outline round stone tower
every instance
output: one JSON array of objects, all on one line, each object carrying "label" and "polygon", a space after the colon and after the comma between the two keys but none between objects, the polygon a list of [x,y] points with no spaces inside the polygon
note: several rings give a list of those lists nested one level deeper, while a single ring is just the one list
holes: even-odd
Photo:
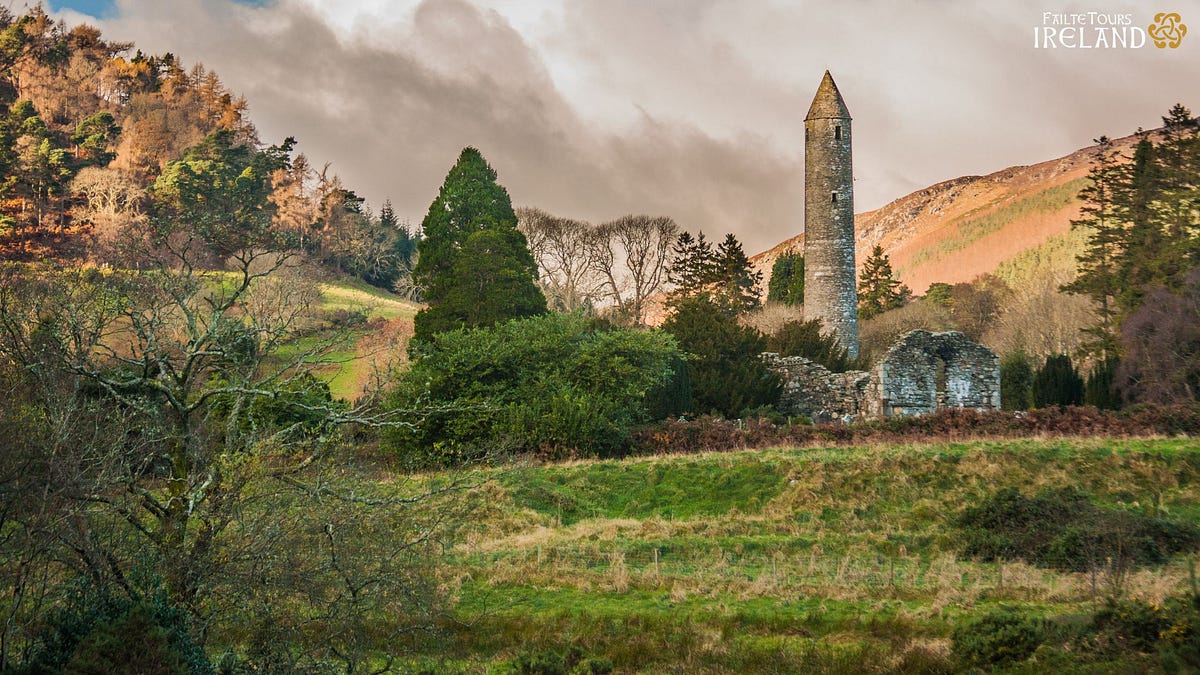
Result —
[{"label": "round stone tower", "polygon": [[834,333],[853,359],[859,352],[857,309],[851,132],[851,117],[831,75],[826,71],[805,119],[805,209],[804,252],[805,266],[804,309],[805,319],[821,319],[825,332]]}]

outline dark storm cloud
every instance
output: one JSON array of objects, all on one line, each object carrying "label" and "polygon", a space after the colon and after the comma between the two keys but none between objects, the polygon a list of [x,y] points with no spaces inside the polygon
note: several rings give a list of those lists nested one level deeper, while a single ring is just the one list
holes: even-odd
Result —
[{"label": "dark storm cloud", "polygon": [[[943,179],[1050,159],[1083,146],[1098,134],[1120,135],[1149,126],[1176,100],[1200,108],[1200,40],[1187,40],[1180,50],[1037,50],[1031,38],[1045,11],[1091,10],[1126,13],[1143,23],[1151,16],[1136,3],[1027,0],[1020,2],[827,3],[726,0],[428,0],[397,9],[397,2],[347,0],[333,5],[314,0],[282,0],[253,8],[223,0],[118,0],[121,16],[101,23],[108,36],[154,52],[171,51],[215,69],[230,88],[246,96],[264,141],[295,135],[314,163],[333,162],[333,169],[376,206],[389,196],[401,214],[419,221],[461,147],[477,145],[492,163],[517,204],[538,206],[565,215],[599,221],[631,212],[671,215],[684,226],[718,235],[733,230],[755,251],[801,231],[803,117],[823,70],[831,69],[855,118],[856,205],[861,212]],[[1200,29],[1200,0],[1177,1],[1170,7]]]},{"label": "dark storm cloud", "polygon": [[265,142],[276,142],[286,135],[298,137],[301,150],[318,164],[329,160],[347,184],[377,205],[390,197],[399,212],[418,222],[460,150],[469,144],[481,149],[518,205],[536,205],[560,214],[600,221],[633,212],[670,215],[685,227],[717,233],[736,230],[750,242],[750,248],[768,246],[797,227],[798,157],[775,154],[763,139],[747,133],[735,139],[717,139],[686,123],[645,114],[636,123],[617,132],[585,122],[557,90],[540,56],[501,15],[458,0],[429,0],[389,26],[374,26],[368,40],[341,35],[308,9],[282,5],[256,10],[200,1],[167,6],[124,2],[124,17],[105,25],[114,37],[136,39],[141,49],[172,51],[216,70],[228,86],[244,95]]}]

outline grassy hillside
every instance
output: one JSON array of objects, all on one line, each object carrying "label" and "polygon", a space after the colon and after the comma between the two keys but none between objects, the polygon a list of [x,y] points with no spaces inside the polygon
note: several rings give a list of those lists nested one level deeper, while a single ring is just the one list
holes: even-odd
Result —
[{"label": "grassy hillside", "polygon": [[319,372],[329,383],[333,397],[352,400],[361,394],[377,370],[404,359],[408,340],[412,334],[413,318],[420,307],[355,279],[318,284],[321,294],[319,309],[323,320],[319,329],[304,339],[297,341],[280,355],[285,358],[292,353],[301,353],[316,343],[336,335],[339,345],[324,357]]},{"label": "grassy hillside", "polygon": [[[1063,238],[1073,241],[1069,222],[1079,216],[1078,191],[1085,186],[1095,150],[1092,145],[1060,158],[1026,166],[1015,166],[987,175],[955,178],[906,195],[874,211],[855,214],[856,258],[861,265],[874,245],[880,244],[891,258],[898,278],[920,295],[934,282],[956,283],[970,281],[983,274],[999,271],[1008,273],[1015,259],[1019,265],[1027,261],[1027,253],[1049,246],[1061,248]],[[750,258],[753,264],[768,279],[773,262],[784,252],[803,249],[802,233]],[[1130,157],[1137,136],[1115,139],[1114,145]],[[1053,263],[1062,265],[1056,271],[1073,271],[1074,258],[1055,256]]]},{"label": "grassy hillside", "polygon": [[[497,471],[475,495],[475,513],[464,527],[448,581],[458,599],[452,640],[430,649],[423,662],[475,671],[518,657],[551,658],[573,647],[584,655],[610,660],[618,672],[935,672],[950,667],[950,632],[963,618],[1002,605],[1024,608],[1066,631],[1087,623],[1102,597],[1115,591],[1157,602],[1188,587],[1185,559],[1120,575],[1041,569],[1021,561],[983,562],[963,557],[956,518],[963,509],[1010,485],[1029,495],[1054,487],[1078,486],[1103,507],[1194,522],[1200,519],[1200,446],[1192,439],[982,442],[827,449],[798,449],[574,463]],[[1119,657],[1109,666],[1119,671],[1158,663],[1138,657]],[[1040,652],[1041,663],[1075,658],[1051,643]]]}]

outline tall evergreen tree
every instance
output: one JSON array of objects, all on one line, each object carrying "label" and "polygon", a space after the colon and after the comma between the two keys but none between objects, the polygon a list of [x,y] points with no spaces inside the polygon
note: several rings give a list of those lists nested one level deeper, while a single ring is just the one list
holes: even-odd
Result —
[{"label": "tall evergreen tree", "polygon": [[729,233],[717,247],[716,254],[717,286],[715,294],[718,303],[732,310],[736,315],[758,308],[760,304],[762,273],[753,269],[743,249],[742,245],[733,234]]},{"label": "tall evergreen tree", "polygon": [[1093,337],[1087,347],[1092,353],[1107,354],[1115,352],[1115,317],[1117,309],[1117,298],[1123,289],[1116,271],[1128,244],[1127,238],[1125,201],[1131,166],[1121,161],[1120,154],[1107,136],[1102,136],[1096,141],[1097,149],[1089,175],[1089,184],[1079,193],[1082,200],[1081,218],[1072,221],[1072,228],[1089,228],[1090,234],[1086,247],[1077,259],[1077,277],[1061,289],[1066,292],[1090,296],[1097,305],[1099,324],[1086,330]]},{"label": "tall evergreen tree", "polygon": [[733,234],[727,234],[723,241],[714,248],[701,232],[695,239],[685,231],[677,239],[672,249],[672,263],[668,270],[668,279],[677,286],[671,293],[671,304],[676,305],[687,298],[703,295],[732,314],[737,315],[758,307],[762,274],[753,270],[741,244]]},{"label": "tall evergreen tree", "polygon": [[770,279],[768,283],[768,301],[791,305],[803,305],[804,283],[804,257],[799,253],[791,251],[780,256],[773,265]]},{"label": "tall evergreen tree", "polygon": [[1150,134],[1142,134],[1130,159],[1122,158],[1103,137],[1090,175],[1092,183],[1080,193],[1084,200],[1083,217],[1074,224],[1092,228],[1086,250],[1079,257],[1079,276],[1063,290],[1089,295],[1097,304],[1101,323],[1089,331],[1096,336],[1091,349],[1105,359],[1117,355],[1120,326],[1142,305],[1144,296],[1157,286],[1172,290],[1182,289],[1189,270],[1200,264],[1200,144],[1200,127],[1187,108],[1176,104],[1163,119],[1162,141],[1155,145]]},{"label": "tall evergreen tree", "polygon": [[1032,401],[1035,407],[1079,405],[1083,402],[1084,388],[1084,381],[1068,355],[1061,354],[1047,357],[1045,364],[1034,375],[1032,386]]},{"label": "tall evergreen tree", "polygon": [[672,248],[672,262],[668,270],[668,279],[675,287],[671,295],[674,300],[692,296],[706,289],[717,278],[716,257],[712,245],[702,231],[694,238],[689,232],[683,231],[677,238]]},{"label": "tall evergreen tree", "polygon": [[889,257],[885,254],[881,246],[877,244],[865,262],[860,277],[858,290],[859,302],[858,311],[860,318],[867,319],[887,311],[904,305],[911,296],[911,290],[895,278]]},{"label": "tall evergreen tree", "polygon": [[459,328],[492,325],[501,321],[544,313],[547,309],[545,297],[536,284],[536,264],[524,236],[517,228],[517,220],[507,191],[497,183],[497,175],[477,149],[469,147],[464,149],[450,171],[422,223],[423,238],[419,245],[419,256],[414,275],[429,306],[417,313],[414,340],[425,343],[436,333]]}]

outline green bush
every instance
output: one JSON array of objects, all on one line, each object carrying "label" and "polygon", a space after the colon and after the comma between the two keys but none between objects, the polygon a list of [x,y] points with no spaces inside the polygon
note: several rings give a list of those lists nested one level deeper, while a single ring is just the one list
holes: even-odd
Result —
[{"label": "green bush", "polygon": [[1032,402],[1035,407],[1042,408],[1053,406],[1079,405],[1083,402],[1084,382],[1078,371],[1072,363],[1070,357],[1064,354],[1047,357],[1045,364],[1035,373],[1032,384]]},{"label": "green bush", "polygon": [[967,666],[985,668],[1021,662],[1027,660],[1044,640],[1043,620],[1005,608],[972,617],[954,628],[952,635],[952,650],[955,656]]},{"label": "green bush", "polygon": [[1087,571],[1103,564],[1113,564],[1125,569],[1129,567],[1162,564],[1173,554],[1192,549],[1200,540],[1200,528],[1190,523],[1180,523],[1131,511],[1099,508],[1083,493],[1073,488],[1050,489],[1031,497],[1024,496],[1015,488],[1003,488],[977,505],[965,509],[956,522],[963,532],[964,554],[990,560],[1019,558],[1040,566],[1077,571]]},{"label": "green bush", "polygon": [[795,252],[790,252],[780,256],[773,265],[768,285],[768,301],[781,303],[789,305],[802,305],[804,295],[804,271],[805,264],[803,255]]},{"label": "green bush", "polygon": [[509,322],[495,327],[451,331],[434,336],[422,356],[400,378],[388,396],[388,405],[394,410],[423,412],[413,427],[386,433],[384,441],[416,464],[444,465],[472,459],[495,447],[556,457],[576,453],[599,456],[617,455],[627,447],[632,426],[681,411],[673,405],[687,385],[679,383],[681,357],[672,337],[659,331],[605,329],[578,315],[551,314]]},{"label": "green bush", "polygon": [[1138,600],[1109,600],[1093,617],[1092,629],[1100,649],[1110,654],[1131,653],[1158,653],[1164,672],[1194,672],[1200,668],[1200,596],[1190,594],[1168,598],[1160,605]]},{"label": "green bush", "polygon": [[78,589],[70,594],[67,605],[49,614],[36,649],[28,662],[14,670],[18,673],[149,673],[207,675],[215,672],[203,649],[194,641],[187,615],[169,603],[164,592],[160,591],[137,600],[88,589],[84,581]]},{"label": "green bush", "polygon": [[847,352],[840,344],[835,335],[821,333],[821,323],[819,318],[807,321],[788,321],[767,339],[767,350],[785,356],[800,356],[819,364],[833,372],[845,372],[854,365]]},{"label": "green bush", "polygon": [[1001,383],[1001,405],[1003,410],[1029,410],[1032,406],[1032,395],[1033,371],[1027,355],[1023,352],[1018,351],[1005,356],[1001,363],[1000,371]]},{"label": "green bush", "polygon": [[662,327],[677,339],[680,348],[687,352],[688,368],[693,394],[691,412],[702,414],[712,412],[728,417],[739,417],[742,412],[777,403],[781,388],[780,379],[767,368],[761,357],[766,348],[766,339],[757,330],[739,324],[736,317],[702,295],[679,300],[675,311]]},{"label": "green bush", "polygon": [[1139,600],[1118,600],[1110,598],[1102,608],[1093,616],[1093,627],[1096,632],[1105,636],[1117,646],[1142,652],[1151,651],[1155,648],[1161,633],[1168,625],[1168,620],[1161,607]]}]

